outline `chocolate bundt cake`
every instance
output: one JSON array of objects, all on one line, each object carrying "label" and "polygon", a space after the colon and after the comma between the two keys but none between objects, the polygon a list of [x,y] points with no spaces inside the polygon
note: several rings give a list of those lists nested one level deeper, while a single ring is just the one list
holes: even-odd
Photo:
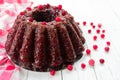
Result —
[{"label": "chocolate bundt cake", "polygon": [[13,26],[8,34],[7,39],[5,46],[6,51],[8,55],[14,63],[26,69],[34,71],[50,71],[51,69],[58,70],[65,68],[68,64],[73,64],[73,63],[81,58],[83,54],[82,55],[82,51],[84,51],[84,47],[83,45],[85,42],[85,40],[82,35],[82,32],[78,25],[74,20],[73,16],[63,9],[62,10],[62,5],[54,6],[49,5],[51,4],[48,4],[44,5],[40,5],[32,9],[29,7],[18,15],[15,21]]}]

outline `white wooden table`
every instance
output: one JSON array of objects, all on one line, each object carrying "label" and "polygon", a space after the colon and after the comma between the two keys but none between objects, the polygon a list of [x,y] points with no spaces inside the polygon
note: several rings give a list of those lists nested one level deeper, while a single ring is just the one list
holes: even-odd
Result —
[{"label": "white wooden table", "polygon": [[[80,60],[76,63],[75,62],[73,71],[64,70],[60,71],[57,72],[55,76],[50,76],[49,73],[40,73],[24,71],[16,72],[17,75],[18,73],[20,77],[21,75],[21,80],[120,80],[120,50],[119,52],[120,44],[120,5],[120,1],[118,0],[32,0],[34,1],[34,5],[43,4],[49,3],[53,5],[55,5],[62,4],[64,9],[65,9],[69,12],[74,16],[76,21],[80,22],[80,26],[82,30],[86,40],[85,48],[89,48],[93,51],[92,52],[90,56],[86,56],[86,55]],[[95,31],[96,30],[92,29],[93,33],[89,34],[87,32],[88,29],[91,29],[89,25],[90,25],[90,22],[94,22],[95,24],[102,23],[102,25],[103,25],[101,29],[105,29],[106,30],[105,35],[106,36],[103,40],[99,38],[98,41],[93,41],[92,38],[94,34],[95,36]],[[109,53],[106,53],[104,50],[106,40],[111,42],[110,51]],[[91,59],[91,58],[95,60],[95,65],[94,67],[90,67],[88,63],[89,59]],[[99,47],[97,51],[94,51],[92,48],[93,44],[98,44]],[[105,63],[104,65],[100,65],[99,60],[100,58],[104,58],[105,59]],[[81,69],[80,64],[84,62],[86,65],[86,69]],[[81,22],[85,21],[87,22],[87,26],[83,26]],[[11,80],[16,80],[15,78],[11,78]],[[85,52],[84,53],[85,55]]]}]

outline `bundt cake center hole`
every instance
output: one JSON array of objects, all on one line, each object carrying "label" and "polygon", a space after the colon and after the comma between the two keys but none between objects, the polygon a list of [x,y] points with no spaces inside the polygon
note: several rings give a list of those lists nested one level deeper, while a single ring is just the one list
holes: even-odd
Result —
[{"label": "bundt cake center hole", "polygon": [[32,14],[33,19],[37,21],[37,22],[41,22],[45,21],[46,22],[50,22],[54,20],[56,16],[55,16],[53,11],[49,10],[45,10],[47,11],[34,11]]}]

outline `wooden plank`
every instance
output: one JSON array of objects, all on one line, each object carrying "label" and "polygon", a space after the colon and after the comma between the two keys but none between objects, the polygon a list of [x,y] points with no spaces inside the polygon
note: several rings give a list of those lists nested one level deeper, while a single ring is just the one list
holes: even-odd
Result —
[{"label": "wooden plank", "polygon": [[60,71],[56,72],[56,75],[55,76],[51,76],[49,72],[37,72],[29,71],[28,74],[28,80],[41,80],[39,79],[44,80],[61,80],[61,72]]}]

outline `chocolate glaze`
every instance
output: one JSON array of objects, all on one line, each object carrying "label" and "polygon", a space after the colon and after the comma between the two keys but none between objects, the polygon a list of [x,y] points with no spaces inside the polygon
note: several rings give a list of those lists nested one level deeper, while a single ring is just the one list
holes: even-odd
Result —
[{"label": "chocolate glaze", "polygon": [[[6,51],[9,56],[13,62],[19,66],[29,70],[36,71],[40,71],[44,72],[52,70],[50,69],[59,70],[64,69],[69,64],[73,64],[83,56],[82,51],[84,51],[84,46],[85,40],[83,36],[82,37],[82,32],[81,30],[74,20],[73,16],[70,15],[67,11],[62,16],[62,11],[65,11],[64,9],[59,9],[55,6],[46,7],[46,5],[43,5],[43,9],[41,10],[40,10],[36,7],[34,7],[31,11],[25,10],[24,13],[26,14],[22,15],[18,15],[11,30],[8,34],[7,39],[5,46]],[[57,22],[55,19],[56,17],[60,17],[61,19],[62,20]],[[29,18],[33,18],[33,21],[29,21]],[[46,22],[43,26],[42,22]]]}]

